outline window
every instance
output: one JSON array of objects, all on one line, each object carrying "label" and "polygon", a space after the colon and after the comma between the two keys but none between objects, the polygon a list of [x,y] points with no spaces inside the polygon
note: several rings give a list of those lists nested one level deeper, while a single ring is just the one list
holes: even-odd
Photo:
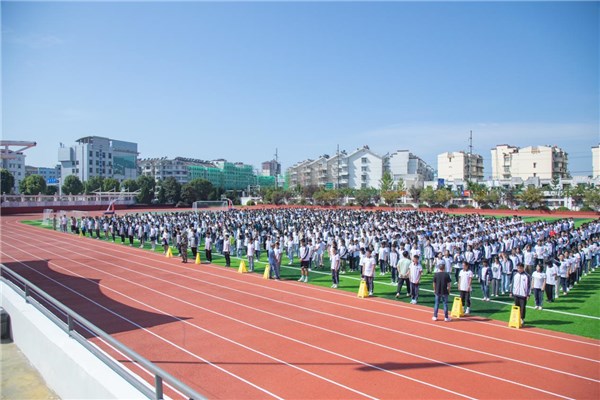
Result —
[{"label": "window", "polygon": [[[536,168],[537,163],[535,161],[533,164],[533,168]],[[534,174],[534,176],[535,176],[535,175]]]},{"label": "window", "polygon": [[535,173],[533,173],[533,177],[536,177],[537,174]]},{"label": "window", "polygon": [[93,151],[90,150],[89,153],[89,157],[92,157],[93,155]]},{"label": "window", "polygon": [[362,173],[363,172],[367,172],[368,168],[369,167],[364,166],[362,167],[361,168]]},{"label": "window", "polygon": [[89,167],[89,173],[93,173],[93,167]]},{"label": "window", "polygon": [[112,153],[109,153],[108,156],[109,159],[113,158],[112,157]]},{"label": "window", "polygon": [[366,157],[362,157],[361,160],[362,163],[364,164],[368,163],[368,158]]}]

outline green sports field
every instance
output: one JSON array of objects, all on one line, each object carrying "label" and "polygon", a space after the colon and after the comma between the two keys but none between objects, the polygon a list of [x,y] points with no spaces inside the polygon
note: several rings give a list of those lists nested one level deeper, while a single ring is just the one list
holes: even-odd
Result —
[{"label": "green sports field", "polygon": [[[543,310],[533,310],[534,303],[533,298],[529,299],[526,321],[526,325],[588,337],[600,340],[600,273],[599,269],[581,278],[581,282],[571,290],[567,296],[561,296],[552,303],[545,302]],[[481,301],[482,293],[478,283],[473,284],[471,314],[496,320],[509,322],[510,307],[514,304],[512,299],[507,295],[494,298],[489,302]],[[380,276],[377,271],[375,278],[374,295],[380,297],[408,303],[410,299],[405,295],[407,289],[403,288],[403,295],[399,299],[395,299],[396,287],[390,283],[390,275]],[[325,254],[324,268],[311,271],[308,283],[330,288],[332,282],[329,270],[329,262]],[[433,307],[434,298],[432,292],[432,275],[424,274],[420,286],[419,305]],[[343,290],[357,293],[360,282],[360,275],[356,273],[340,274],[340,283],[337,290]],[[299,262],[297,258],[292,265],[288,265],[288,259],[284,254],[281,267],[281,279],[297,280],[299,276]],[[266,264],[266,254],[262,251],[261,258],[262,262],[255,262],[255,273],[263,274]],[[213,251],[213,264],[224,266],[225,261],[222,256]],[[231,268],[238,269],[241,259],[231,256]],[[22,221],[34,226],[43,227],[41,221]],[[449,302],[451,307],[453,296],[458,294],[456,287],[452,285],[452,292]],[[577,226],[592,220],[590,219],[579,219],[575,221]],[[157,246],[156,251],[162,254],[162,246]],[[148,242],[145,247],[150,251],[150,246]],[[528,218],[528,222],[539,218]],[[140,246],[136,239],[134,245]],[[119,239],[115,245],[121,245]],[[174,250],[176,257],[178,251]],[[201,256],[205,255],[202,250]]]}]

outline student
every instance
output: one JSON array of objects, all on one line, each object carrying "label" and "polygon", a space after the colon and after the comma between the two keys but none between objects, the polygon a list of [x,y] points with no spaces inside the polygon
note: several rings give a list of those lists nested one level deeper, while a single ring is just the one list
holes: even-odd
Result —
[{"label": "student", "polygon": [[412,259],[412,262],[409,267],[410,295],[411,293],[411,304],[417,304],[418,300],[419,290],[419,286],[422,273],[422,269],[421,265],[419,261],[419,255],[415,254]]},{"label": "student", "polygon": [[448,313],[448,298],[450,291],[451,285],[451,281],[450,274],[445,271],[445,265],[441,264],[439,267],[439,271],[434,274],[433,281],[433,286],[435,298],[434,305],[434,310],[432,320],[437,322],[437,318],[440,301],[442,302],[444,311],[444,321],[449,322],[450,320]]},{"label": "student", "polygon": [[461,301],[465,309],[464,314],[470,314],[471,299],[472,281],[473,273],[469,269],[469,264],[465,261],[462,265],[462,269],[459,274],[459,280],[458,287],[460,294]]},{"label": "student", "polygon": [[497,256],[493,256],[492,261],[491,267],[492,273],[492,297],[498,297],[499,291],[501,284],[502,268]]},{"label": "student", "polygon": [[362,260],[363,268],[362,278],[366,281],[369,294],[369,296],[373,296],[374,286],[374,275],[376,266],[376,262],[372,255],[371,248],[367,248],[365,252],[365,256]]},{"label": "student", "polygon": [[545,288],[546,278],[546,274],[542,270],[542,266],[538,264],[536,267],[536,271],[532,274],[532,285],[534,293],[535,305],[535,309],[542,310],[543,299],[543,295]]},{"label": "student", "polygon": [[305,239],[301,239],[299,253],[300,251],[301,278],[297,280],[300,282],[308,282],[308,276],[310,260],[310,246],[306,244]]},{"label": "student", "polygon": [[554,302],[554,299],[558,274],[558,270],[557,266],[553,263],[549,262],[546,267],[546,277],[545,290],[547,299],[550,303]]},{"label": "student", "polygon": [[[569,263],[565,258],[565,254],[561,253],[559,256],[558,274],[560,278],[560,282],[563,292],[563,296],[566,296],[569,290],[568,286],[569,270]],[[567,255],[568,258],[568,252]]]},{"label": "student", "polygon": [[[169,246],[169,235],[167,229],[165,228],[162,235],[162,243],[165,255],[167,254]],[[120,236],[122,237],[122,241],[124,240],[124,236]]]},{"label": "student", "polygon": [[500,261],[502,272],[502,281],[501,285],[502,289],[502,294],[510,293],[510,286],[513,269],[514,265],[512,260],[508,257],[506,253],[502,252],[500,255]]},{"label": "student", "polygon": [[434,265],[435,252],[430,240],[427,240],[425,244],[423,254],[424,256],[427,273],[428,274],[430,274]]},{"label": "student", "polygon": [[187,263],[188,259],[188,236],[186,232],[184,232],[179,236],[181,236],[180,241],[179,251],[180,251],[183,263]]},{"label": "student", "polygon": [[410,282],[408,278],[409,272],[409,268],[411,263],[408,257],[408,251],[404,250],[402,256],[398,262],[396,266],[398,274],[398,280],[396,298],[400,297],[402,287],[406,283],[407,292],[407,296],[410,296],[411,291],[410,290]]},{"label": "student", "polygon": [[254,245],[254,240],[250,237],[247,244],[247,249],[246,253],[248,261],[249,271],[252,272],[254,271],[254,252],[255,254]]},{"label": "student", "polygon": [[526,314],[526,304],[531,292],[531,277],[525,273],[523,264],[519,263],[517,266],[517,271],[513,278],[512,294],[515,299],[515,305],[520,307],[521,325],[524,323]]},{"label": "student", "polygon": [[207,260],[208,263],[212,263],[212,239],[210,231],[206,236],[205,239],[205,256]]},{"label": "student", "polygon": [[336,246],[331,246],[331,253],[330,258],[331,264],[332,288],[337,288],[339,283],[340,265],[340,256]]},{"label": "student", "polygon": [[486,260],[484,260],[481,268],[479,271],[479,278],[481,287],[483,294],[483,301],[490,301],[490,284],[492,280],[492,271]]},{"label": "student", "polygon": [[338,253],[340,257],[340,273],[344,275],[347,271],[348,263],[347,264],[349,252],[345,244],[345,239],[344,241],[342,238],[340,247]]},{"label": "student", "polygon": [[226,262],[225,266],[230,268],[230,258],[231,244],[229,234],[225,234],[225,237],[223,243],[223,247],[222,252],[225,258],[225,262]]},{"label": "student", "polygon": [[[394,244],[389,252],[389,263],[391,275],[391,284],[396,285],[398,284],[398,271],[396,267],[398,262],[399,255],[396,249],[396,245]],[[388,250],[390,245],[388,242]]]}]

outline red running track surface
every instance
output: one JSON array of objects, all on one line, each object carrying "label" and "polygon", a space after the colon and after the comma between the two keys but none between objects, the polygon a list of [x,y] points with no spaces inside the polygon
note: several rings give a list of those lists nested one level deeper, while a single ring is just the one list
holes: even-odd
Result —
[{"label": "red running track surface", "polygon": [[[289,281],[264,280],[259,274],[238,274],[235,270],[207,264],[185,264],[145,250],[23,225],[19,221],[23,216],[2,216],[1,261],[134,350],[210,399],[343,399],[366,398],[396,399],[501,398],[512,399],[549,398],[600,399],[600,341],[532,328],[512,329],[502,322],[473,317],[450,322],[432,321],[430,308],[377,298],[359,299],[352,293]],[[149,382],[152,377],[106,346],[96,337],[88,338]],[[178,398],[178,393],[168,389],[167,395]]]}]

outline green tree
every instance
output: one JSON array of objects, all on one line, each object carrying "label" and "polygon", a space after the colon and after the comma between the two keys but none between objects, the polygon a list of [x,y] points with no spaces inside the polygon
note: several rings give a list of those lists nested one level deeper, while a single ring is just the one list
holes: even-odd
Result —
[{"label": "green tree", "polygon": [[404,193],[405,189],[405,184],[403,179],[401,178],[399,178],[395,185],[395,190],[401,193],[401,197]]},{"label": "green tree", "polygon": [[316,193],[319,189],[319,187],[315,185],[309,185],[302,188],[302,193],[303,197],[308,198],[306,199],[313,198],[314,193]]},{"label": "green tree", "polygon": [[198,178],[191,181],[183,186],[181,192],[181,197],[184,202],[191,204],[195,201],[202,200],[208,200],[210,194],[214,189],[212,184],[210,181],[200,178]]},{"label": "green tree", "polygon": [[519,199],[529,208],[531,209],[540,207],[542,205],[544,198],[542,190],[533,186],[529,186],[519,195]]},{"label": "green tree", "polygon": [[573,188],[571,189],[570,194],[574,206],[579,207],[583,204],[583,200],[584,200],[587,189],[587,186],[584,184],[578,184]]},{"label": "green tree", "polygon": [[46,195],[50,195],[51,196],[57,194],[58,190],[58,186],[54,185],[47,185],[46,190]]},{"label": "green tree", "polygon": [[101,191],[102,190],[104,178],[100,176],[94,176],[85,182],[84,186],[85,194],[94,194],[92,193],[99,190]]},{"label": "green tree", "polygon": [[62,190],[63,194],[70,195],[77,195],[82,193],[84,189],[84,186],[80,179],[75,175],[70,175],[66,177],[62,186]]},{"label": "green tree", "polygon": [[171,203],[175,204],[180,201],[181,197],[181,184],[173,177],[168,177],[162,182],[162,186],[165,191],[165,203]]},{"label": "green tree", "polygon": [[123,190],[129,192],[134,192],[138,190],[139,188],[136,180],[130,179],[126,179],[121,182],[121,190]]},{"label": "green tree", "polygon": [[413,186],[409,188],[408,192],[409,196],[414,203],[418,202],[422,195],[423,189],[419,188],[415,186]]},{"label": "green tree", "polygon": [[44,178],[39,175],[34,174],[26,177],[21,181],[20,186],[20,193],[27,195],[36,195],[42,193],[43,195],[46,191],[46,182]]},{"label": "green tree", "polygon": [[599,212],[600,208],[600,188],[596,187],[594,188],[590,187],[585,192],[583,201],[584,205],[585,206],[589,207]]},{"label": "green tree", "polygon": [[362,206],[366,206],[371,202],[372,202],[378,193],[378,190],[371,188],[364,188],[357,190],[355,194],[355,198],[358,204]]},{"label": "green tree", "polygon": [[166,192],[162,181],[160,181],[159,184],[158,198],[158,202],[161,204],[165,204],[166,202]]},{"label": "green tree", "polygon": [[432,187],[427,187],[420,192],[418,199],[419,200],[424,203],[432,204],[435,200],[435,193]]},{"label": "green tree", "polygon": [[441,188],[434,191],[434,199],[435,203],[445,206],[446,206],[449,201],[453,198],[452,192],[449,190],[445,188]]},{"label": "green tree", "polygon": [[2,168],[1,170],[0,168],[0,175],[1,193],[4,194],[8,194],[12,193],[14,185],[15,182],[14,177],[7,169]]},{"label": "green tree", "polygon": [[114,178],[108,177],[109,178],[105,178],[102,184],[102,190],[107,192],[109,191],[113,191],[117,192],[120,191],[120,184],[118,180]]},{"label": "green tree", "polygon": [[136,181],[137,186],[140,191],[137,197],[137,202],[144,204],[149,204],[154,197],[155,188],[156,184],[154,179],[150,176],[144,175],[139,175]]},{"label": "green tree", "polygon": [[392,177],[391,173],[387,171],[383,173],[382,178],[380,181],[380,193],[392,191],[394,183],[393,177]]},{"label": "green tree", "polygon": [[387,192],[382,192],[381,196],[385,201],[387,205],[393,206],[396,202],[402,195],[403,194],[399,191],[385,191]]}]

